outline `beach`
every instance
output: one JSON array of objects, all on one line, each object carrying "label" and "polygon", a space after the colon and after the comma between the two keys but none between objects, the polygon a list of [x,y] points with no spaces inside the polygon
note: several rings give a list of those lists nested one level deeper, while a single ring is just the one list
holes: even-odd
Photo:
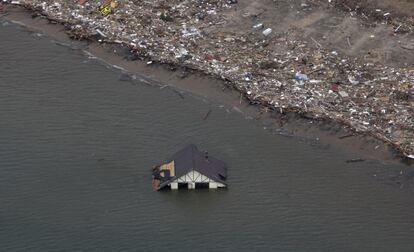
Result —
[{"label": "beach", "polygon": [[[61,23],[71,38],[106,44],[109,51],[121,45],[122,57],[130,61],[139,61],[142,69],[149,65],[158,65],[171,71],[165,73],[165,78],[172,74],[179,78],[186,79],[195,74],[201,74],[221,81],[214,84],[233,88],[246,100],[284,118],[286,114],[292,113],[311,120],[332,122],[347,128],[359,135],[369,135],[391,146],[407,158],[413,158],[413,71],[412,28],[411,17],[397,8],[389,9],[385,1],[374,1],[364,9],[345,1],[280,1],[276,3],[269,1],[258,1],[252,2],[204,1],[199,4],[157,1],[141,4],[130,1],[118,1],[107,15],[103,15],[99,9],[103,3],[88,1],[82,5],[77,2],[14,1],[18,5],[30,10],[34,20],[46,18],[53,23]],[[186,89],[199,90],[203,85],[192,86],[191,81],[182,81]],[[371,12],[362,12],[369,7]]]}]

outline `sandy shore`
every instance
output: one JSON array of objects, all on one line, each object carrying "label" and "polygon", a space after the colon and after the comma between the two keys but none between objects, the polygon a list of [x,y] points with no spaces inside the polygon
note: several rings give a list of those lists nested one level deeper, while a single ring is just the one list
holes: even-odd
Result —
[{"label": "sandy shore", "polygon": [[[239,91],[250,102],[261,104],[273,111],[282,112],[279,116],[285,119],[295,117],[295,120],[299,120],[297,124],[289,122],[291,129],[295,127],[298,134],[304,133],[305,129],[298,129],[297,125],[305,123],[297,118],[299,118],[288,113],[294,112],[311,119],[323,120],[326,123],[325,119],[331,122],[347,125],[349,129],[358,130],[361,134],[373,136],[390,144],[407,156],[411,155],[412,142],[407,141],[412,135],[413,129],[409,127],[404,128],[405,131],[397,137],[392,138],[382,135],[378,130],[372,131],[366,125],[362,124],[366,129],[362,128],[357,124],[348,122],[345,117],[339,118],[332,113],[338,111],[327,111],[328,116],[323,114],[325,111],[319,111],[315,114],[314,108],[307,107],[306,110],[298,106],[292,106],[286,105],[276,106],[265,97],[257,97],[257,90],[253,90],[254,86],[251,88],[243,83],[243,87],[236,81],[226,77],[226,82],[216,80],[215,77],[224,77],[213,73],[213,78],[208,78],[198,73],[210,73],[186,62],[179,62],[157,61],[157,57],[150,57],[153,62],[167,63],[167,65],[160,65],[156,64],[149,67],[147,65],[148,58],[144,57],[145,61],[133,61],[133,66],[129,66],[132,62],[126,61],[121,58],[116,59],[110,55],[114,53],[114,48],[120,48],[115,53],[123,57],[127,57],[130,51],[131,47],[104,43],[97,46],[88,46],[88,48],[93,54],[97,54],[104,59],[127,70],[131,70],[141,72],[152,79],[159,80],[160,83],[170,82],[174,82],[177,87],[195,94],[203,96],[215,97],[221,101],[228,101],[228,105],[240,107],[239,98]],[[299,88],[309,91],[318,92],[314,86],[310,88],[308,84],[320,84],[319,83],[310,83],[298,84]],[[222,92],[223,84],[230,87],[234,87],[238,92]],[[18,11],[13,12],[10,8],[9,15],[14,15],[13,19],[24,19],[23,16],[18,17]],[[27,18],[27,13],[25,13],[26,22],[36,23],[38,19],[33,19]],[[60,27],[54,32],[56,36],[62,36],[62,28]],[[265,93],[272,92],[276,93],[274,89],[264,89]],[[354,137],[344,141],[356,142]],[[393,64],[391,56],[386,63]],[[197,70],[188,76],[188,73],[192,69]],[[351,91],[345,89],[350,97],[352,95]],[[216,63],[220,60],[214,58],[212,63]],[[248,76],[253,78],[249,82],[254,82],[255,76]],[[408,109],[412,109],[412,104],[408,104]],[[282,97],[285,93],[278,92]],[[405,142],[401,144],[401,137]],[[168,68],[175,70],[170,72]],[[281,80],[287,77],[283,77],[278,79]],[[203,61],[210,61],[208,58]],[[345,140],[341,138],[341,143]],[[295,81],[293,77],[291,80]]]}]

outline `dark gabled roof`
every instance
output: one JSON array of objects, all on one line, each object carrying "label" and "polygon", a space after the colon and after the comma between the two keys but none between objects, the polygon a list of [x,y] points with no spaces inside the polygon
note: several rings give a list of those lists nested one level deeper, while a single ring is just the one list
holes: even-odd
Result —
[{"label": "dark gabled roof", "polygon": [[224,184],[227,176],[227,171],[226,164],[222,161],[210,156],[206,157],[205,153],[199,151],[195,145],[191,144],[186,147],[175,154],[166,162],[169,163],[174,161],[175,176],[163,179],[161,182],[160,187],[161,188],[167,185],[174,180],[184,175],[193,170],[194,170],[213,180]]}]

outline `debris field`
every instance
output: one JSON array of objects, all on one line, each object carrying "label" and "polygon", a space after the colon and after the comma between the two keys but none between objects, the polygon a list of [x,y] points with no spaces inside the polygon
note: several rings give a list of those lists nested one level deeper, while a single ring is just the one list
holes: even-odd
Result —
[{"label": "debris field", "polygon": [[[34,0],[2,1],[7,4],[21,5],[49,19],[63,24],[67,27],[69,35],[75,39],[95,39],[102,43],[114,43],[126,45],[136,57],[151,64],[156,63],[187,67],[225,80],[252,102],[280,112],[295,112],[313,119],[327,119],[349,126],[356,131],[374,136],[393,146],[407,157],[414,158],[414,70],[413,65],[392,66],[383,62],[372,62],[360,57],[353,57],[323,45],[319,38],[302,39],[289,28],[283,32],[274,25],[261,20],[260,14],[254,11],[242,13],[238,18],[245,23],[244,27],[234,26],[232,15],[240,10],[241,0],[130,0],[104,1],[88,0],[70,1],[56,0],[52,1]],[[388,12],[382,11],[383,20],[376,19],[371,22],[383,22],[397,33],[403,30],[407,34],[413,33],[413,27],[410,19],[387,19]],[[315,8],[317,1],[294,1],[300,10]],[[401,43],[401,49],[411,53],[414,48],[414,43]],[[327,7],[334,8],[345,1],[325,0]],[[360,17],[362,12],[354,11],[355,19]],[[348,39],[347,43],[351,46],[352,42]]]}]

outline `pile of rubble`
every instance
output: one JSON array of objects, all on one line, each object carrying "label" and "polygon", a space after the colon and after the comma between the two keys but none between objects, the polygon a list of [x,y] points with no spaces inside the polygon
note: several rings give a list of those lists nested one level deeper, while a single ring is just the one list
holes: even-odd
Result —
[{"label": "pile of rubble", "polygon": [[[322,48],[314,49],[305,42],[289,38],[288,34],[272,34],[272,29],[260,23],[244,31],[230,32],[223,32],[215,28],[227,25],[226,13],[238,3],[234,0],[201,0],[193,1],[171,0],[131,0],[105,1],[21,0],[12,2],[37,11],[47,17],[70,26],[70,33],[73,38],[84,38],[97,37],[101,42],[126,44],[138,56],[148,61],[189,67],[228,81],[251,101],[284,112],[293,111],[310,117],[333,120],[350,126],[357,131],[368,133],[393,145],[408,157],[414,158],[414,68],[397,69],[352,59]],[[275,44],[284,50],[278,53],[269,46]]]}]

